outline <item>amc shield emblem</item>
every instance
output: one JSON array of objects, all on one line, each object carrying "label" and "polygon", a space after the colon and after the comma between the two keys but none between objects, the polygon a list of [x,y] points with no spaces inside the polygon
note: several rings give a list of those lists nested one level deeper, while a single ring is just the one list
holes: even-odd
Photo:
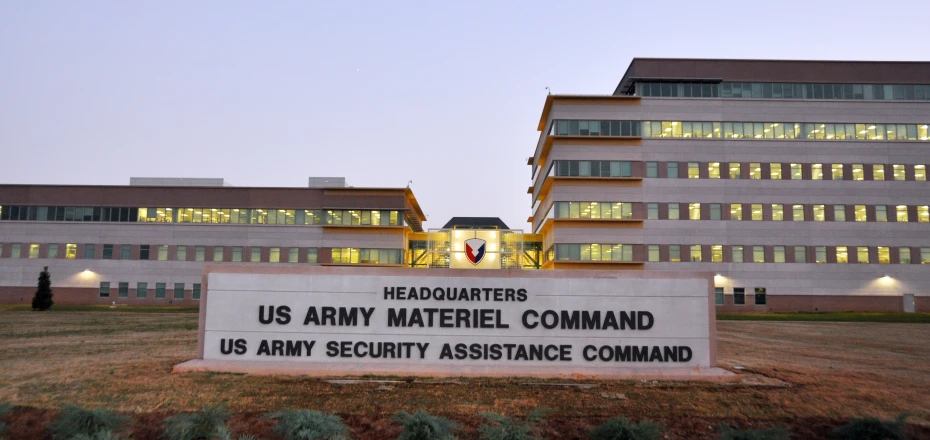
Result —
[{"label": "amc shield emblem", "polygon": [[465,252],[468,259],[474,266],[480,263],[485,255],[486,242],[482,239],[469,239],[465,241]]}]

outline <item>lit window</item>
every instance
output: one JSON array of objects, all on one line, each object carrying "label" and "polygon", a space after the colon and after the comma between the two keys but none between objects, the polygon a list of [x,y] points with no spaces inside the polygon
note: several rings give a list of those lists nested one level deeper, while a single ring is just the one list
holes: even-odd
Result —
[{"label": "lit window", "polygon": [[157,248],[157,259],[160,261],[166,261],[168,258],[168,245],[159,245]]},{"label": "lit window", "polygon": [[792,163],[790,164],[791,172],[791,179],[794,180],[801,180],[803,175],[802,170],[802,165],[798,163]]},{"label": "lit window", "polygon": [[912,264],[911,257],[911,251],[909,247],[901,247],[898,252],[899,254],[899,264]]},{"label": "lit window", "polygon": [[744,247],[741,245],[733,245],[731,251],[732,249],[732,258],[733,262],[744,262]]},{"label": "lit window", "polygon": [[897,205],[896,208],[896,218],[897,222],[909,222],[908,215],[908,210],[906,205]]},{"label": "lit window", "polygon": [[834,213],[834,221],[841,222],[846,222],[846,210],[845,205],[833,205]]},{"label": "lit window", "polygon": [[786,262],[785,257],[785,246],[774,246],[774,260],[772,260],[776,263],[784,263]]},{"label": "lit window", "polygon": [[690,254],[691,262],[701,262],[702,256],[702,254],[701,245],[692,245],[690,248]]},{"label": "lit window", "polygon": [[858,263],[863,264],[869,264],[869,256],[868,247],[860,246],[857,249],[857,255]]},{"label": "lit window", "polygon": [[741,177],[740,171],[741,171],[740,163],[730,163],[729,166],[729,178],[732,179],[740,179]]},{"label": "lit window", "polygon": [[765,261],[764,250],[764,246],[753,246],[753,262],[756,263],[764,263]]},{"label": "lit window", "polygon": [[885,176],[884,165],[880,164],[874,164],[873,167],[873,180],[880,181],[881,181],[885,180]]},{"label": "lit window", "polygon": [[896,164],[893,167],[893,176],[895,181],[902,181],[906,180],[905,166]]},{"label": "lit window", "polygon": [[30,244],[29,247],[29,254],[28,258],[32,259],[36,259],[39,258],[39,248],[40,250],[39,244]]},{"label": "lit window", "polygon": [[689,206],[689,219],[692,220],[701,220],[700,203],[690,203]]},{"label": "lit window", "polygon": [[280,262],[280,248],[278,247],[271,247],[269,250],[269,262],[273,263],[277,263]]},{"label": "lit window", "polygon": [[921,256],[920,264],[930,264],[930,248],[924,247],[920,249],[920,258]]},{"label": "lit window", "polygon": [[691,179],[699,179],[700,177],[699,164],[698,162],[689,162],[688,165],[688,178]]},{"label": "lit window", "polygon": [[677,220],[680,218],[679,215],[679,204],[677,203],[669,203],[668,206],[668,218],[671,220]]},{"label": "lit window", "polygon": [[930,222],[930,206],[925,205],[921,206],[917,206],[917,212],[918,222]]},{"label": "lit window", "polygon": [[680,245],[669,245],[669,254],[670,258],[669,261],[672,262],[680,262],[681,260],[680,249]]},{"label": "lit window", "polygon": [[836,246],[836,262],[839,264],[843,264],[848,263],[848,252],[846,246]]},{"label": "lit window", "polygon": [[802,205],[793,205],[792,209],[793,211],[793,221],[804,221],[804,206]]},{"label": "lit window", "polygon": [[772,204],[772,221],[784,221],[784,208],[782,204]]},{"label": "lit window", "polygon": [[864,172],[863,165],[861,164],[852,164],[852,172],[853,180],[861,181],[864,180]]},{"label": "lit window", "polygon": [[807,254],[806,250],[807,250],[805,246],[794,246],[794,263],[807,263]]},{"label": "lit window", "polygon": [[812,171],[812,180],[823,180],[823,165],[821,164],[813,164],[811,165]]},{"label": "lit window", "polygon": [[711,245],[711,252],[712,262],[723,262],[723,245]]},{"label": "lit window", "polygon": [[816,247],[815,248],[815,262],[818,263],[825,263],[827,262],[826,253],[827,251],[825,246],[818,246]]},{"label": "lit window", "polygon": [[879,246],[877,251],[878,257],[878,264],[890,264],[890,248],[888,247]]},{"label": "lit window", "polygon": [[854,205],[855,217],[855,222],[866,222],[867,220],[866,209],[866,205]]},{"label": "lit window", "polygon": [[751,163],[749,164],[750,170],[750,179],[754,180],[758,180],[762,178],[761,163]]},{"label": "lit window", "polygon": [[926,165],[916,165],[914,166],[915,180],[920,181],[926,181]]},{"label": "lit window", "polygon": [[751,204],[751,220],[755,221],[759,221],[763,220],[762,204]]},{"label": "lit window", "polygon": [[831,180],[843,180],[843,164],[832,164],[831,167]]},{"label": "lit window", "polygon": [[774,180],[778,180],[782,179],[782,163],[770,163],[770,179]]},{"label": "lit window", "polygon": [[825,221],[825,209],[824,205],[813,205],[813,220],[816,221]]},{"label": "lit window", "polygon": [[742,220],[742,205],[740,204],[730,204],[730,216],[731,220]]},{"label": "lit window", "polygon": [[879,222],[887,222],[887,207],[884,205],[878,205],[875,207],[876,213],[876,221]]},{"label": "lit window", "polygon": [[710,162],[708,165],[708,175],[710,179],[720,179],[720,162]]}]

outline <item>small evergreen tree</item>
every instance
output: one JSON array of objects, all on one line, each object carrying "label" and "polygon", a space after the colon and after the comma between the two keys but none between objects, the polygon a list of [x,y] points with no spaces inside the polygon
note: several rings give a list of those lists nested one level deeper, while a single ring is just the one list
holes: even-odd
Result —
[{"label": "small evergreen tree", "polygon": [[33,310],[43,311],[49,309],[53,304],[50,274],[46,265],[40,275],[39,273],[37,290],[33,299],[32,300],[32,306]]}]

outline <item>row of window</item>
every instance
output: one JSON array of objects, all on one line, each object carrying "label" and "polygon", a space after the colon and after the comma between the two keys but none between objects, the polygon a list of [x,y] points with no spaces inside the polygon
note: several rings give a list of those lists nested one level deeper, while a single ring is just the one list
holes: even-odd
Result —
[{"label": "row of window", "polygon": [[[664,162],[665,177],[697,179],[701,178],[718,179],[724,178],[740,179],[745,176],[753,180],[769,179],[776,180],[846,180],[847,175],[852,180],[869,180],[882,181],[886,180],[905,181],[911,174],[916,181],[927,181],[926,164],[859,164],[785,163],[691,162]],[[645,164],[645,178],[656,178],[660,176],[660,162],[648,161]],[[847,169],[850,173],[846,174]]]},{"label": "row of window", "polygon": [[633,136],[669,138],[756,139],[854,140],[928,141],[928,123],[835,123],[817,122],[813,123],[787,122],[698,121],[643,121],[621,120],[554,120],[550,129],[549,135],[574,136]]},{"label": "row of window", "polygon": [[615,202],[555,202],[555,207],[554,212],[556,218],[560,218],[620,219],[632,219],[633,215],[632,211],[633,203]]},{"label": "row of window", "polygon": [[[134,296],[136,298],[147,298],[150,293],[149,283],[145,282],[137,282]],[[167,293],[168,283],[154,283],[154,299],[167,299]],[[130,282],[118,282],[116,297],[121,298],[130,298]],[[185,283],[173,283],[172,299],[185,299]],[[112,291],[111,282],[100,282],[99,291],[99,297],[103,298],[107,298],[111,297]],[[201,284],[195,283],[192,287],[192,292],[191,299],[198,300],[201,298]]]},{"label": "row of window", "polygon": [[629,262],[633,261],[633,245],[627,244],[557,244],[553,246],[555,260],[577,261],[624,261]]},{"label": "row of window", "polygon": [[627,161],[585,160],[554,160],[550,167],[549,176],[591,177],[633,177],[632,168],[632,162]]},{"label": "row of window", "polygon": [[[734,287],[732,293],[733,301],[733,305],[746,305],[746,296],[744,287]],[[767,305],[766,291],[766,287],[756,287],[754,290],[754,305]],[[720,287],[715,287],[715,305],[725,305],[725,299],[724,288]]]},{"label": "row of window", "polygon": [[930,100],[930,85],[851,84],[807,83],[730,82],[708,83],[686,82],[637,82],[633,92],[636,96],[649,97],[722,98],[781,99],[875,100]]},{"label": "row of window", "polygon": [[729,220],[778,221],[827,221],[844,222],[848,221],[863,222],[889,222],[889,210],[894,214],[890,217],[897,222],[916,222],[925,223],[930,222],[930,205],[897,205],[893,206],[877,205],[811,204],[733,204],[707,203],[706,211],[702,210],[702,203],[667,203],[665,213],[660,208],[661,203],[646,203],[646,220],[722,220],[725,205],[729,212]]},{"label": "row of window", "polygon": [[[733,262],[756,263],[829,263],[845,264],[849,263],[872,264],[891,264],[893,251],[897,258],[897,264],[930,264],[930,247],[913,248],[916,260],[912,259],[912,248],[880,246],[876,247],[860,246],[793,246],[733,245],[729,246],[719,245],[647,245],[647,262]],[[663,254],[662,247],[666,247],[667,251]]]},{"label": "row of window", "polygon": [[0,209],[0,220],[128,222],[183,223],[295,225],[351,225],[400,226],[404,225],[404,215],[402,211],[394,210],[345,210],[340,209],[318,210],[223,208],[167,208],[109,207],[81,207],[2,205]]}]

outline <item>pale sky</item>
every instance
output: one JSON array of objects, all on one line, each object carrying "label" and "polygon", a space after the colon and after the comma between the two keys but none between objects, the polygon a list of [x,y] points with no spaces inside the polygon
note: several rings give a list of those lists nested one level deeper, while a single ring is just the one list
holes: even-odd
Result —
[{"label": "pale sky", "polygon": [[538,138],[537,125],[548,86],[557,94],[611,94],[633,57],[901,60],[930,60],[930,15],[925,2],[797,1],[763,2],[490,1],[374,2],[352,1],[8,1],[0,2],[0,183],[126,185],[130,176],[175,177],[222,177],[235,186],[306,186],[308,176],[344,176],[352,186],[403,187],[409,182],[428,217],[426,228],[439,228],[452,216],[500,216],[510,227],[528,229],[530,169],[525,164]]}]

